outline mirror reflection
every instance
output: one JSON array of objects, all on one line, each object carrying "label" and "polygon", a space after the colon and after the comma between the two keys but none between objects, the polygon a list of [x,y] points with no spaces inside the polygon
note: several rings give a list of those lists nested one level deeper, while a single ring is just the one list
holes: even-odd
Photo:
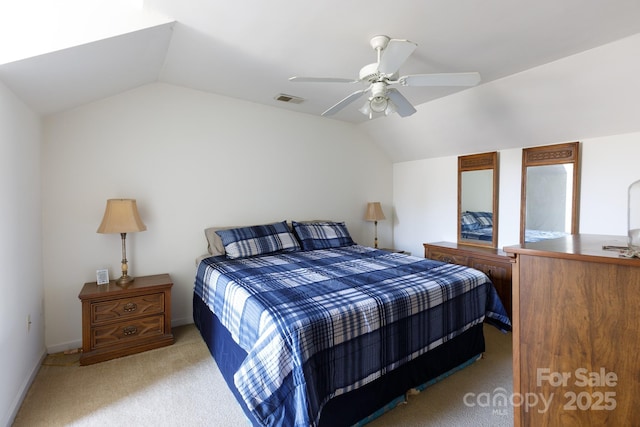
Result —
[{"label": "mirror reflection", "polygon": [[523,150],[523,189],[521,209],[521,242],[532,242],[560,237],[577,232],[576,210],[577,202],[577,143],[570,143],[527,149]]},{"label": "mirror reflection", "polygon": [[497,241],[497,152],[493,152],[459,157],[458,217],[460,218],[458,230],[458,243],[480,245],[496,247]]}]

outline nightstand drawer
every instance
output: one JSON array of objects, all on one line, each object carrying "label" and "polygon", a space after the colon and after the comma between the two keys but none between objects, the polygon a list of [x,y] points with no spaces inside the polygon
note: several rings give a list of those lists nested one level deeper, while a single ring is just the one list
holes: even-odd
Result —
[{"label": "nightstand drawer", "polygon": [[154,293],[156,294],[145,295],[137,297],[125,298],[108,301],[93,303],[91,305],[91,323],[96,324],[102,322],[115,321],[141,315],[148,315],[164,312],[164,293]]},{"label": "nightstand drawer", "polygon": [[151,316],[124,322],[95,327],[91,332],[91,348],[94,349],[106,346],[112,346],[132,340],[137,340],[148,337],[159,336],[164,335],[164,314]]}]

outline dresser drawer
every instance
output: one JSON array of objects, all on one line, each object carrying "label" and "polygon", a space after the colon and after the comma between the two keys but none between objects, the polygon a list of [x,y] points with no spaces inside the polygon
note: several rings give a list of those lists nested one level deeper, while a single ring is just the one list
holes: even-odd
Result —
[{"label": "dresser drawer", "polygon": [[508,316],[511,317],[512,291],[512,264],[510,258],[496,249],[459,244],[448,242],[437,242],[423,244],[425,251],[425,257],[431,259],[467,266],[483,272],[490,278],[504,306]]},{"label": "dresser drawer", "polygon": [[502,302],[509,317],[511,318],[512,314],[512,271],[510,263],[493,262],[489,260],[483,260],[471,258],[470,263],[471,267],[481,271],[487,275],[492,282],[496,291]]},{"label": "dresser drawer", "polygon": [[164,293],[156,293],[147,295],[117,299],[109,301],[95,302],[91,304],[91,322],[94,324],[111,321],[116,321],[142,315],[148,315],[165,312],[164,301]]},{"label": "dresser drawer", "polygon": [[95,349],[103,347],[116,345],[149,337],[159,336],[164,334],[164,315],[161,314],[152,316],[96,327],[91,330],[91,348]]},{"label": "dresser drawer", "polygon": [[500,280],[501,281],[505,280],[510,279],[510,264],[493,263],[489,261],[473,259],[473,257],[469,265],[473,268],[481,271],[487,275],[492,281]]},{"label": "dresser drawer", "polygon": [[461,265],[467,265],[468,257],[463,255],[452,253],[447,251],[443,251],[430,249],[428,252],[427,257],[431,259],[448,263],[456,264]]}]

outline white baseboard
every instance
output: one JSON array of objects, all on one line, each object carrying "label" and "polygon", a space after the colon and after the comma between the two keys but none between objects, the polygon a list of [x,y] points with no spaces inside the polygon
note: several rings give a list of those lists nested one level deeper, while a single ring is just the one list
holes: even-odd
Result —
[{"label": "white baseboard", "polygon": [[58,353],[73,349],[82,348],[82,341],[80,340],[75,340],[69,342],[53,345],[49,347],[47,347],[47,353],[50,354]]},{"label": "white baseboard", "polygon": [[9,418],[3,421],[3,425],[7,426],[7,427],[12,425],[25,397],[39,370],[42,363],[47,355],[47,353],[44,349],[37,362],[32,368],[30,373],[23,383],[20,389],[10,407]]},{"label": "white baseboard", "polygon": [[174,327],[181,326],[194,323],[193,318],[185,317],[186,318],[172,319],[171,326],[172,324],[172,328]]}]

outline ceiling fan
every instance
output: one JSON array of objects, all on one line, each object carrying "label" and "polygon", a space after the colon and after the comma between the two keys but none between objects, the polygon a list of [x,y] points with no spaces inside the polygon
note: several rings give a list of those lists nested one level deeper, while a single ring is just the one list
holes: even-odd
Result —
[{"label": "ceiling fan", "polygon": [[288,79],[293,82],[348,83],[355,83],[362,82],[368,84],[366,88],[352,93],[322,113],[322,116],[328,116],[338,112],[370,91],[369,99],[359,110],[371,119],[374,113],[383,113],[387,115],[396,112],[402,117],[410,116],[417,111],[412,104],[396,89],[390,86],[397,84],[401,86],[474,86],[480,82],[480,75],[476,72],[420,74],[399,76],[398,70],[417,47],[416,43],[401,39],[392,39],[384,35],[373,36],[370,42],[371,47],[377,52],[377,62],[365,66],[360,70],[358,79],[312,77],[305,77],[295,76]]}]

